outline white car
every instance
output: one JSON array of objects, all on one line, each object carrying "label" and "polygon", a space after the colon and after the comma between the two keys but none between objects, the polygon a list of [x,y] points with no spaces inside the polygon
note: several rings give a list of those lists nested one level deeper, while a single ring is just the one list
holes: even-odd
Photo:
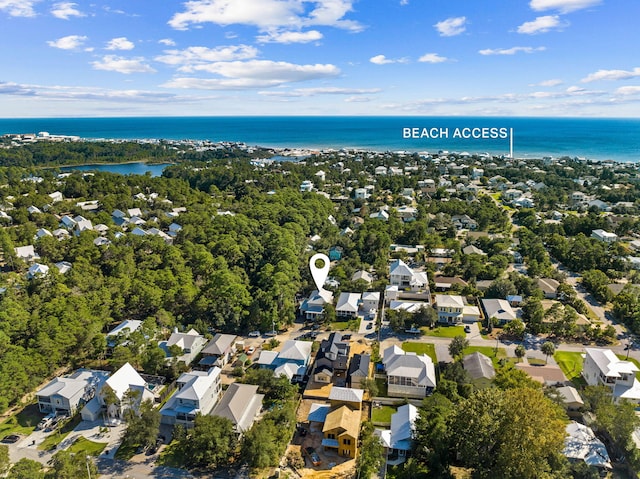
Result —
[{"label": "white car", "polygon": [[249,337],[260,337],[261,335],[260,331],[253,331],[248,334]]},{"label": "white car", "polygon": [[255,348],[253,347],[249,347],[247,351],[247,355],[251,355],[255,352]]}]

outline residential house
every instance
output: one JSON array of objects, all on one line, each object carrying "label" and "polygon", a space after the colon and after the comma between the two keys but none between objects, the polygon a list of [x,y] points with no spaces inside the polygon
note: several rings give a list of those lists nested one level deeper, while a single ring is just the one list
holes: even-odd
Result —
[{"label": "residential house", "polygon": [[368,199],[370,195],[366,188],[355,188],[354,191],[354,199],[359,199],[364,200]]},{"label": "residential house", "polygon": [[581,412],[584,407],[584,402],[581,397],[577,389],[572,386],[563,386],[557,388],[557,392],[560,399],[561,399],[567,413],[571,417],[577,417],[581,416]]},{"label": "residential house", "polygon": [[274,371],[274,375],[278,376],[285,375],[291,382],[299,382],[303,380],[310,361],[312,349],[312,343],[307,341],[286,340],[279,352],[271,351],[261,351],[259,358],[256,362],[259,367],[271,369]]},{"label": "residential house", "polygon": [[410,454],[412,448],[412,444],[415,427],[415,422],[418,416],[418,408],[412,404],[404,404],[398,408],[396,412],[391,416],[391,428],[387,430],[376,429],[375,434],[379,436],[382,443],[385,449],[385,456],[387,459],[387,464],[393,466],[401,464],[405,461]]},{"label": "residential house", "polygon": [[636,378],[636,373],[640,370],[633,362],[619,359],[610,349],[585,348],[585,355],[582,374],[588,385],[596,386],[603,385],[611,388],[615,402],[624,399],[634,402],[640,403],[640,383]]},{"label": "residential house", "polygon": [[483,250],[479,248],[474,245],[468,245],[462,249],[462,253],[467,255],[474,254],[484,256],[488,255]]},{"label": "residential house", "polygon": [[62,193],[60,191],[56,191],[52,193],[51,193],[48,195],[51,199],[52,203],[56,203],[62,201],[63,201],[64,198]]},{"label": "residential house", "polygon": [[360,305],[360,309],[365,312],[377,311],[379,308],[381,293],[378,291],[370,291],[362,293]]},{"label": "residential house", "polygon": [[405,223],[414,221],[417,219],[418,211],[416,207],[404,205],[397,208],[396,207],[396,211],[398,215]]},{"label": "residential house", "polygon": [[27,270],[27,278],[32,279],[41,278],[47,276],[49,272],[49,266],[43,264],[35,263]]},{"label": "residential house", "polygon": [[304,180],[301,184],[299,189],[301,193],[302,192],[308,192],[312,191],[314,186],[312,182],[309,180]]},{"label": "residential house", "polygon": [[361,300],[361,293],[354,293],[342,292],[339,297],[335,308],[336,316],[343,318],[355,318],[359,309],[359,305]]},{"label": "residential house", "polygon": [[135,320],[127,319],[107,333],[106,338],[108,348],[113,348],[118,345],[122,343],[130,334],[136,331],[141,327],[143,322],[140,320]]},{"label": "residential house", "polygon": [[486,387],[490,386],[495,375],[495,369],[490,358],[478,351],[463,357],[463,367],[476,387]]},{"label": "residential house", "polygon": [[193,371],[184,373],[176,380],[177,390],[161,409],[161,423],[166,424],[181,424],[187,427],[191,427],[197,414],[207,415],[211,412],[221,395],[221,368],[213,367],[206,371]]},{"label": "residential house", "polygon": [[330,403],[332,408],[336,408],[345,405],[349,406],[351,409],[356,410],[362,409],[362,406],[364,391],[361,389],[346,387],[333,386],[328,397]]},{"label": "residential house", "polygon": [[36,393],[39,411],[43,413],[51,413],[71,415],[80,409],[83,405],[91,400],[109,376],[109,372],[92,370],[81,369],[68,376],[58,377],[51,381]]},{"label": "residential house", "polygon": [[557,280],[550,278],[539,278],[537,281],[537,286],[543,291],[545,299],[556,299],[557,295],[557,290],[560,284]]},{"label": "residential house", "polygon": [[469,215],[463,214],[465,215],[453,215],[451,219],[455,227],[459,230],[461,229],[476,230],[478,226],[476,221],[468,216]]},{"label": "residential house", "polygon": [[126,363],[108,378],[98,394],[97,400],[104,407],[109,418],[122,418],[125,410],[128,409],[138,410],[140,404],[146,400],[154,401],[154,395],[148,387],[147,383],[142,377],[129,363]]},{"label": "residential house", "polygon": [[618,236],[614,233],[608,232],[604,230],[600,229],[595,229],[597,230],[593,230],[590,237],[602,242],[609,243],[613,243],[618,241]]},{"label": "residential house", "polygon": [[494,318],[502,325],[514,320],[518,317],[508,301],[504,299],[482,299],[481,302],[486,318]]},{"label": "residential house", "polygon": [[384,221],[388,221],[389,217],[389,212],[383,209],[381,209],[377,212],[373,213],[369,215],[370,218]]},{"label": "residential house", "polygon": [[14,250],[16,257],[24,261],[28,262],[32,262],[40,259],[40,255],[35,252],[33,245],[25,245],[27,246],[15,247]]},{"label": "residential house", "polygon": [[385,371],[387,375],[388,391],[388,395],[392,397],[400,397],[423,398],[434,390],[436,386],[436,378],[434,365],[432,360],[429,356],[412,353],[406,353],[397,346],[394,345],[386,349],[383,353],[383,363]]},{"label": "residential house", "polygon": [[381,165],[382,166],[377,166],[374,171],[375,173],[375,175],[386,175],[387,173],[387,169],[386,167]]},{"label": "residential house", "polygon": [[321,443],[325,450],[331,450],[336,452],[343,457],[355,458],[357,453],[357,446],[360,428],[361,414],[361,410],[352,410],[348,406],[344,405],[327,413],[322,430],[323,434],[323,439]]},{"label": "residential house", "polygon": [[437,276],[434,278],[435,284],[435,289],[439,291],[445,291],[450,289],[454,287],[457,289],[462,289],[468,285],[468,283],[462,279],[457,277]]},{"label": "residential house", "polygon": [[342,335],[338,332],[332,332],[328,339],[322,341],[318,352],[316,356],[314,375],[323,369],[329,368],[334,375],[338,372],[346,372],[348,368],[348,364],[350,348],[349,343],[342,341]]},{"label": "residential house", "polygon": [[347,373],[347,386],[350,388],[356,388],[361,389],[363,380],[369,378],[369,373],[371,361],[369,354],[355,354],[351,359]]},{"label": "residential house", "polygon": [[239,435],[250,429],[260,412],[264,395],[257,393],[258,386],[238,383],[232,383],[225,392],[222,398],[215,407],[211,413],[212,415],[226,418],[232,421],[235,430]]},{"label": "residential house", "polygon": [[509,295],[505,297],[507,298],[506,299],[512,307],[519,307],[522,303],[524,298],[520,295]]},{"label": "residential house", "polygon": [[310,294],[308,298],[303,301],[300,307],[300,312],[306,320],[318,320],[324,313],[324,306],[329,303],[333,303],[333,292],[323,289],[319,290],[321,291],[315,290]]},{"label": "residential house", "polygon": [[438,316],[438,322],[449,324],[459,324],[463,322],[474,322],[479,320],[480,316],[480,312],[478,307],[467,304],[462,296],[456,295],[449,295],[444,294],[435,296],[435,303]]},{"label": "residential house", "polygon": [[41,228],[39,229],[38,229],[34,237],[34,240],[38,240],[45,237],[51,237],[53,236],[51,232],[47,229],[45,228]]},{"label": "residential house", "polygon": [[341,259],[343,255],[344,249],[340,246],[334,246],[330,248],[328,256],[331,261],[337,261]]},{"label": "residential house", "polygon": [[217,333],[202,350],[203,359],[198,363],[203,367],[208,368],[212,366],[224,367],[230,360],[233,354],[237,336],[235,335]]},{"label": "residential house", "polygon": [[176,346],[181,349],[181,354],[177,356],[177,360],[189,365],[202,350],[206,343],[206,339],[195,330],[191,329],[185,333],[173,332],[167,341],[162,341],[158,344],[165,352],[167,355],[167,359],[171,358],[171,347]]},{"label": "residential house", "polygon": [[426,273],[422,272],[415,272],[405,263],[400,259],[396,259],[391,262],[390,267],[390,284],[397,286],[401,289],[407,289],[409,288],[414,291],[418,291],[428,289],[428,279]]},{"label": "residential house", "polygon": [[[370,273],[364,270],[357,270],[352,276],[351,281],[354,282],[361,280],[359,281],[364,281],[369,284],[370,284],[375,280],[374,276]],[[638,249],[640,250],[640,243]]]},{"label": "residential house", "polygon": [[595,435],[593,431],[589,427],[572,420],[566,427],[565,447],[561,453],[571,461],[580,461],[585,463],[589,466],[596,468],[602,471],[603,476],[613,468],[605,445]]}]

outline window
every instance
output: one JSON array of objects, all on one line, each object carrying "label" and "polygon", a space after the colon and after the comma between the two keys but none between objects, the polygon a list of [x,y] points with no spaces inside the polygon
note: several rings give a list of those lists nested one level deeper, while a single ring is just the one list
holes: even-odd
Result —
[{"label": "window", "polygon": [[328,434],[327,437],[329,439],[335,439],[335,434]]},{"label": "window", "polygon": [[343,445],[351,445],[351,439],[343,439]]}]

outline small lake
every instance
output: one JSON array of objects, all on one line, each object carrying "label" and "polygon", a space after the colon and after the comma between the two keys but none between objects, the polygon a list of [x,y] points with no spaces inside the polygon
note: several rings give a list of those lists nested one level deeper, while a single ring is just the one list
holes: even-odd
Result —
[{"label": "small lake", "polygon": [[78,165],[61,167],[60,170],[64,172],[72,171],[76,170],[81,171],[104,171],[123,175],[136,174],[143,175],[149,172],[153,177],[161,176],[164,168],[173,164],[172,163],[150,164],[143,162],[135,162],[133,163],[109,164],[98,164]]}]

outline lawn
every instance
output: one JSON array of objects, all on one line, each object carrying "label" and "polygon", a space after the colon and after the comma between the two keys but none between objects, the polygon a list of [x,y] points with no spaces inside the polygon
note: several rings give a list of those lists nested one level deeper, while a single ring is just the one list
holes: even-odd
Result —
[{"label": "lawn", "polygon": [[117,450],[114,457],[117,459],[125,461],[131,459],[135,455],[139,445],[130,445],[122,442],[120,446]]},{"label": "lawn", "polygon": [[7,420],[0,424],[0,438],[12,434],[16,434],[27,435],[31,434],[44,415],[38,411],[38,407],[37,404],[32,404],[27,406],[21,411],[7,419]]},{"label": "lawn", "polygon": [[380,378],[375,378],[376,383],[378,387],[378,396],[381,397],[387,397],[388,393],[388,387],[386,379]]},{"label": "lawn", "polygon": [[583,360],[582,353],[578,352],[556,351],[553,356],[558,365],[567,378],[574,383],[575,386],[579,386],[584,385],[584,380],[581,375],[583,367]]},{"label": "lawn", "polygon": [[371,420],[374,424],[382,424],[386,425],[390,424],[391,420],[391,416],[396,412],[396,408],[390,406],[384,405],[380,407],[372,407]]},{"label": "lawn", "polygon": [[475,352],[479,352],[485,355],[491,359],[494,366],[496,369],[499,365],[499,360],[507,357],[506,350],[503,348],[498,348],[496,353],[496,348],[488,346],[469,346],[463,351],[464,355],[471,354]]},{"label": "lawn", "polygon": [[337,331],[342,331],[351,330],[357,332],[359,328],[360,324],[360,318],[349,321],[336,321],[331,323],[332,330]]},{"label": "lawn", "polygon": [[80,423],[82,419],[80,414],[76,414],[74,417],[64,423],[62,427],[50,433],[48,437],[46,437],[44,441],[38,445],[38,449],[43,450],[51,450],[64,440],[73,429]]},{"label": "lawn", "polygon": [[439,326],[433,329],[426,327],[420,328],[424,335],[436,337],[453,338],[457,336],[466,336],[463,326]]},{"label": "lawn", "polygon": [[107,445],[107,443],[99,443],[91,441],[83,437],[79,437],[69,448],[68,450],[73,453],[79,453],[83,456],[91,455],[92,456],[99,456]]},{"label": "lawn", "polygon": [[414,352],[418,354],[425,354],[432,358],[434,364],[437,364],[438,362],[435,351],[435,344],[416,342],[404,342],[402,345],[402,349],[406,352]]}]

